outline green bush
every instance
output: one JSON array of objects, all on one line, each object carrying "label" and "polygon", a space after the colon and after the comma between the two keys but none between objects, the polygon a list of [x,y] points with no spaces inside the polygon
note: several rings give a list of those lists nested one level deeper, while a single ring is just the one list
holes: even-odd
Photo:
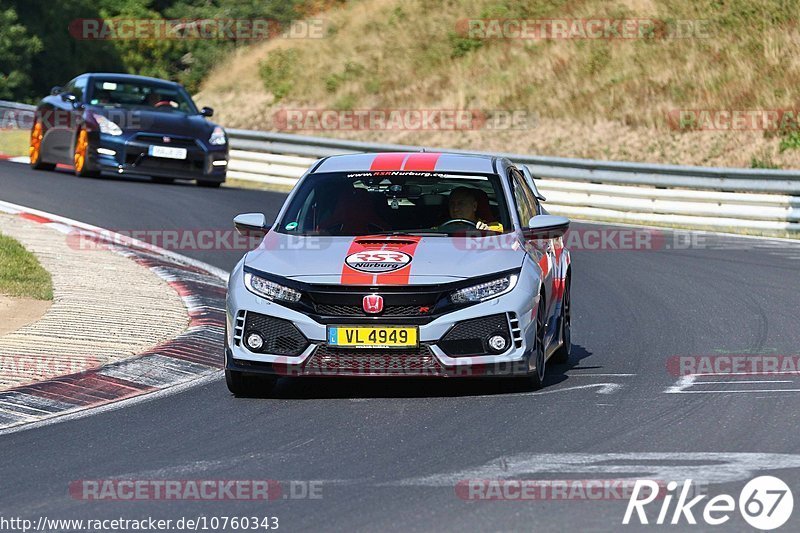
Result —
[{"label": "green bush", "polygon": [[292,48],[286,49],[278,49],[270,52],[266,59],[260,63],[259,74],[267,91],[271,92],[277,101],[288,95],[292,88],[292,84],[290,78],[294,64],[297,61],[298,51]]},{"label": "green bush", "polygon": [[457,58],[462,57],[473,51],[483,47],[483,41],[479,39],[468,38],[454,32],[450,32],[448,35],[451,49],[451,58]]}]

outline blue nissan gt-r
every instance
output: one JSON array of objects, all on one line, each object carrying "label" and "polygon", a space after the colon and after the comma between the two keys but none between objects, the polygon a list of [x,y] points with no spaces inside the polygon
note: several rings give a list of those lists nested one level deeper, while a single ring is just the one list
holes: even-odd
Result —
[{"label": "blue nissan gt-r", "polygon": [[155,181],[169,182],[175,179],[197,180],[198,185],[216,187],[225,181],[228,159],[228,145],[226,133],[221,127],[207,120],[214,113],[210,107],[198,109],[187,92],[180,84],[150,77],[120,74],[86,73],[75,78],[63,87],[56,87],[37,106],[31,130],[30,149],[30,164],[34,169],[51,170],[58,164],[72,165],[77,176],[96,176],[105,171],[120,175],[151,176]]}]

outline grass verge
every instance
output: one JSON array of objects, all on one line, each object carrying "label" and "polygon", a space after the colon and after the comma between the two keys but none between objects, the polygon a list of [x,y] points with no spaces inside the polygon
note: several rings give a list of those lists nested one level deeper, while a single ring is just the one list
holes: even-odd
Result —
[{"label": "grass verge", "polygon": [[29,153],[29,137],[30,133],[26,130],[15,130],[0,130],[0,154],[16,157],[19,156],[27,156]]},{"label": "grass verge", "polygon": [[41,300],[52,300],[53,296],[52,281],[50,275],[39,263],[33,254],[25,249],[19,242],[7,236],[0,234],[0,294],[18,297],[26,297]]}]

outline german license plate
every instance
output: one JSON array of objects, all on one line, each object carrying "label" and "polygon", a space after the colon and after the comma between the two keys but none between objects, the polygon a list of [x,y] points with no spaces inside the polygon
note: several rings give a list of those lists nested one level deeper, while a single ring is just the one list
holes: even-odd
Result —
[{"label": "german license plate", "polygon": [[149,156],[173,159],[187,159],[187,149],[185,148],[150,145],[148,151]]},{"label": "german license plate", "polygon": [[329,326],[327,332],[328,345],[340,347],[363,348],[381,348],[418,347],[418,329],[414,327],[388,326]]}]

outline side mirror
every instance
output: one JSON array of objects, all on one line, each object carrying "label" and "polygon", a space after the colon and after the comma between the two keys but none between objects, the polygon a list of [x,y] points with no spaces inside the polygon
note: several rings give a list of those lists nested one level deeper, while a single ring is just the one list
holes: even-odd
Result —
[{"label": "side mirror", "polygon": [[63,92],[63,88],[60,86],[54,86],[53,88],[52,86],[50,93],[52,96],[56,96],[62,93]]},{"label": "side mirror", "polygon": [[570,220],[564,217],[552,215],[538,215],[531,218],[528,223],[528,227],[523,229],[526,238],[533,238],[544,239],[557,238],[563,236],[569,228]]},{"label": "side mirror", "polygon": [[267,233],[268,229],[266,218],[264,214],[260,213],[247,213],[237,215],[234,219],[234,225],[238,233],[244,236],[257,235],[263,235]]},{"label": "side mirror", "polygon": [[206,117],[212,117],[214,113],[214,112],[213,108],[207,107],[203,107],[200,111],[200,115]]},{"label": "side mirror", "polygon": [[75,95],[70,93],[61,93],[61,99],[66,102],[73,102],[73,103],[77,100]]}]

